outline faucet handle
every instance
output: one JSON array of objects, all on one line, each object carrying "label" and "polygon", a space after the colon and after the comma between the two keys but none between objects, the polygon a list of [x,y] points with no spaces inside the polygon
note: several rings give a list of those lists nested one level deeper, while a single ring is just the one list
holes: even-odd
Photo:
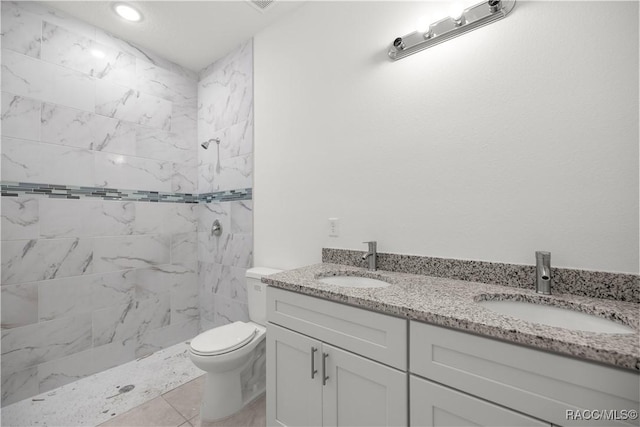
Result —
[{"label": "faucet handle", "polygon": [[377,241],[368,241],[363,243],[368,243],[368,252],[361,258],[364,260],[369,259],[368,269],[373,271],[377,269]]},{"label": "faucet handle", "polygon": [[362,242],[368,244],[368,250],[369,254],[376,255],[377,251],[377,242],[375,241],[369,241],[365,242]]},{"label": "faucet handle", "polygon": [[547,251],[536,251],[535,253],[536,259],[536,263],[542,263],[548,265],[549,265],[550,261],[551,253]]}]

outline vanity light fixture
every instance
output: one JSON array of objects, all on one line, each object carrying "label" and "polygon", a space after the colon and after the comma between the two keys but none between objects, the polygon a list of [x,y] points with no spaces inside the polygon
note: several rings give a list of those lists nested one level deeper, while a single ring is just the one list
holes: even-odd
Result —
[{"label": "vanity light fixture", "polygon": [[112,6],[115,13],[125,20],[132,22],[138,22],[142,20],[142,14],[137,9],[132,6],[128,4],[122,3],[116,3]]},{"label": "vanity light fixture", "polygon": [[452,12],[450,16],[433,23],[423,31],[415,31],[402,37],[397,37],[392,43],[388,50],[389,57],[393,60],[397,60],[453,38],[465,33],[503,18],[509,14],[514,7],[516,0],[489,0],[470,7],[460,12]]}]

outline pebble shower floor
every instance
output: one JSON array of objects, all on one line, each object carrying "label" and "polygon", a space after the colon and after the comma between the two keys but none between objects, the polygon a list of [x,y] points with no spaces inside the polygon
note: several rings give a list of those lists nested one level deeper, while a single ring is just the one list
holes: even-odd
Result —
[{"label": "pebble shower floor", "polygon": [[136,360],[82,379],[47,392],[15,403],[2,408],[1,426],[96,426],[132,409],[192,380],[205,373],[195,367],[189,358],[187,344],[183,342]]}]

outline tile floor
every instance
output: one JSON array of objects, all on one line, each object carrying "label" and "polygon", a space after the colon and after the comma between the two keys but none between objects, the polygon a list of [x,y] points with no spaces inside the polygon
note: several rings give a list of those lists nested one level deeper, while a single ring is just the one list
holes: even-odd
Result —
[{"label": "tile floor", "polygon": [[201,423],[199,416],[199,408],[204,376],[192,381],[139,406],[100,425],[100,427],[131,427],[135,426],[182,427],[264,427],[266,423],[266,410],[264,394],[238,413],[224,419],[211,423]]},{"label": "tile floor", "polygon": [[182,426],[187,427],[194,426],[188,420],[195,420],[199,411],[201,388],[203,384],[203,377],[200,377],[186,384],[168,392],[111,419],[99,426],[105,427],[145,426],[174,427]]},{"label": "tile floor", "polygon": [[[199,410],[203,373],[189,360],[187,343],[181,343],[139,359],[2,408],[0,425],[9,427],[26,426],[44,427],[49,426],[151,426],[196,427],[200,425]],[[202,427],[216,427],[265,426],[265,402],[264,395],[233,416]],[[136,386],[128,392],[119,392],[128,385]]]}]

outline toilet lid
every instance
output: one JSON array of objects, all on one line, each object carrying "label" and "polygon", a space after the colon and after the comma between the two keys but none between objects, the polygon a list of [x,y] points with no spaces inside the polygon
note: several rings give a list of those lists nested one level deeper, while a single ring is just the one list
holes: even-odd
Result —
[{"label": "toilet lid", "polygon": [[193,352],[200,355],[215,355],[230,352],[245,345],[252,340],[257,332],[256,327],[248,323],[237,321],[237,322],[214,328],[199,335],[192,340],[190,345]]}]

